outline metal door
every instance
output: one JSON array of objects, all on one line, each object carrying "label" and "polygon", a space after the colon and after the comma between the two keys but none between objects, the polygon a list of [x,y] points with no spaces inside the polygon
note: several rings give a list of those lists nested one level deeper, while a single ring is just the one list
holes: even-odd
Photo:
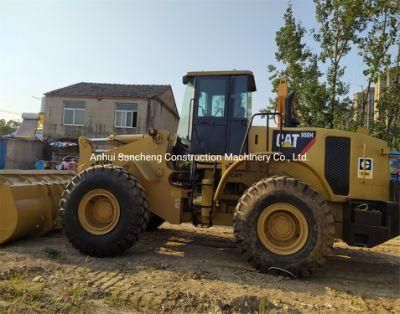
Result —
[{"label": "metal door", "polygon": [[202,77],[198,77],[196,81],[195,104],[192,135],[192,153],[199,153],[222,154],[226,152],[227,144],[227,127],[228,113],[227,109],[229,84],[229,77],[223,76],[206,76]]}]

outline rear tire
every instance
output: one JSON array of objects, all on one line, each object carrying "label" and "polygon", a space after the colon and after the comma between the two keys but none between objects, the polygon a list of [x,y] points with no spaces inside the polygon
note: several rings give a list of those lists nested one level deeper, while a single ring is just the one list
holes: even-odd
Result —
[{"label": "rear tire", "polygon": [[326,202],[320,194],[305,183],[293,178],[283,177],[272,177],[258,182],[248,189],[240,199],[236,207],[234,217],[234,234],[240,250],[245,259],[257,269],[263,272],[267,272],[273,269],[281,269],[292,274],[296,277],[304,277],[310,274],[315,267],[323,264],[333,245],[334,227],[334,221],[333,216]]},{"label": "rear tire", "polygon": [[61,221],[65,235],[76,249],[91,256],[100,257],[107,257],[119,255],[124,251],[130,248],[138,239],[141,233],[146,230],[149,219],[148,203],[143,189],[138,180],[123,168],[102,165],[91,167],[76,175],[67,186],[60,201],[61,213]]}]

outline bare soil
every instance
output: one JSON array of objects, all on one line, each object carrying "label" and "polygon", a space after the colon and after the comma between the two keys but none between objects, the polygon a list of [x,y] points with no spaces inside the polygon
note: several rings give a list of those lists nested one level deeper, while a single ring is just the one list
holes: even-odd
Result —
[{"label": "bare soil", "polygon": [[121,257],[100,259],[84,256],[72,247],[60,231],[41,238],[20,240],[0,248],[0,312],[86,312],[90,313],[153,312],[210,312],[214,313],[249,312],[253,313],[278,312],[400,312],[400,237],[372,249],[351,248],[342,242],[335,243],[333,253],[326,264],[308,279],[294,280],[287,277],[259,273],[242,260],[234,241],[231,228],[217,227],[201,229],[185,224],[179,226],[164,224],[158,231],[145,233],[138,243]]}]

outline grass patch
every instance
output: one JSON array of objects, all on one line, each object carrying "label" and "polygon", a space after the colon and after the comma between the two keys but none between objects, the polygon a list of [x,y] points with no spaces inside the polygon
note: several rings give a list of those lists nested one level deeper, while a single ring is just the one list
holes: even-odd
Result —
[{"label": "grass patch", "polygon": [[261,314],[266,314],[267,312],[267,305],[265,301],[263,300],[261,300],[259,304],[259,308],[258,313]]},{"label": "grass patch", "polygon": [[12,284],[11,281],[4,281],[0,283],[0,295],[2,299],[7,300],[14,300],[18,298],[23,296],[26,292],[26,288],[20,285]]},{"label": "grass patch", "polygon": [[44,288],[42,284],[36,284],[30,291],[30,297],[32,301],[37,301],[41,299],[43,295],[43,288]]},{"label": "grass patch", "polygon": [[107,304],[112,305],[126,305],[130,303],[130,300],[128,296],[124,294],[118,289],[114,289],[111,294],[106,297],[104,299]]},{"label": "grass patch", "polygon": [[82,287],[78,285],[75,285],[71,287],[68,292],[69,296],[71,299],[72,304],[78,304],[82,297],[84,293],[83,289]]},{"label": "grass patch", "polygon": [[55,260],[61,258],[62,255],[60,251],[54,248],[50,247],[45,247],[43,250],[44,253],[47,258],[50,259]]},{"label": "grass patch", "polygon": [[10,280],[5,280],[0,283],[0,297],[5,300],[14,301],[12,300],[20,299],[26,301],[34,301],[38,300],[42,297],[42,293],[44,285],[39,283],[32,283],[26,280],[25,276],[21,274],[16,274],[9,279]]},{"label": "grass patch", "polygon": [[13,274],[9,280],[6,280],[0,283],[0,295],[6,299],[8,299],[12,300],[17,298],[23,296],[26,291],[26,286],[24,280],[25,280],[25,276],[21,274]]}]

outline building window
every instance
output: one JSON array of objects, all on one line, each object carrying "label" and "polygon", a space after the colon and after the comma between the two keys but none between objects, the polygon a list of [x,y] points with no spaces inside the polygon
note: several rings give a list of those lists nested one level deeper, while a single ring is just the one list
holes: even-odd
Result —
[{"label": "building window", "polygon": [[64,101],[64,106],[63,123],[64,125],[83,126],[84,124],[85,102],[68,101]]},{"label": "building window", "polygon": [[137,126],[137,104],[119,103],[116,104],[115,117],[115,122],[114,124],[116,128],[133,128]]}]

